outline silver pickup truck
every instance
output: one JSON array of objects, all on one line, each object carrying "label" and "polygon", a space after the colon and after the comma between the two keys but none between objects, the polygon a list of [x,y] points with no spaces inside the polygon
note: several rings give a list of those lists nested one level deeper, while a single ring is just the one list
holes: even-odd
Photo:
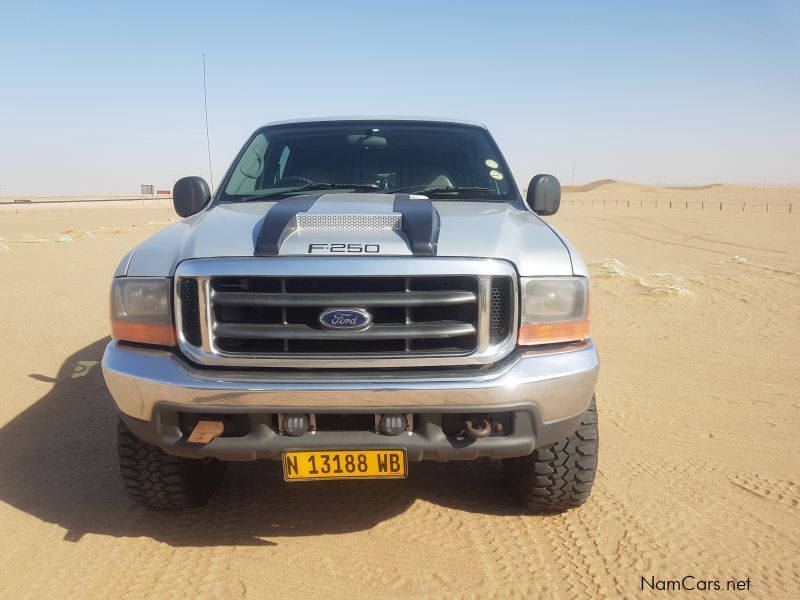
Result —
[{"label": "silver pickup truck", "polygon": [[406,477],[414,461],[501,459],[509,490],[519,504],[535,511],[559,511],[581,505],[590,494],[597,463],[598,434],[594,392],[599,365],[589,326],[590,294],[587,269],[574,248],[541,217],[558,211],[561,192],[557,179],[547,174],[533,177],[523,198],[494,140],[482,125],[443,120],[347,118],[272,123],[257,130],[244,145],[213,196],[203,178],[186,176],[175,184],[172,200],[182,220],[150,237],[123,258],[114,276],[111,293],[112,338],[102,359],[103,374],[119,411],[118,442],[121,474],[132,499],[154,508],[180,508],[203,504],[220,484],[227,461],[281,460],[285,481]]}]

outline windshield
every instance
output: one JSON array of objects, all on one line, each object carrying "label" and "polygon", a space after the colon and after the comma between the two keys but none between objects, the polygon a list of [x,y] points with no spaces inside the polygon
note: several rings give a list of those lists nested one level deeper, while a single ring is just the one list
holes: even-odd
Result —
[{"label": "windshield", "polygon": [[240,154],[223,181],[218,199],[223,202],[285,197],[306,193],[368,192],[373,193],[418,193],[438,198],[493,200],[505,201],[517,198],[518,193],[506,164],[488,133],[481,127],[455,124],[393,121],[348,121],[268,126],[256,132]]}]

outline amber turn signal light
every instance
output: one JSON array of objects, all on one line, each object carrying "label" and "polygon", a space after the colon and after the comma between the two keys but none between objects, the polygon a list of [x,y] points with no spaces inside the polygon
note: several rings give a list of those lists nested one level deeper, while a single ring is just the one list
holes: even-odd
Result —
[{"label": "amber turn signal light", "polygon": [[523,325],[520,327],[518,340],[520,345],[527,345],[561,343],[575,341],[581,341],[590,338],[590,322],[587,318],[581,320]]},{"label": "amber turn signal light", "polygon": [[173,346],[177,343],[174,328],[170,325],[151,324],[116,321],[111,321],[112,337],[116,339],[132,342],[165,346]]}]

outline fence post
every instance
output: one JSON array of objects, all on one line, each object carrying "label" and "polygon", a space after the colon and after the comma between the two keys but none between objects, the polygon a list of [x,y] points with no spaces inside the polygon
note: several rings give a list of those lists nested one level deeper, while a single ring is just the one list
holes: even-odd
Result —
[{"label": "fence post", "polygon": [[792,210],[793,203],[789,203],[789,214],[791,214]]},{"label": "fence post", "polygon": [[704,202],[701,201],[701,210],[704,210]]},{"label": "fence post", "polygon": [[669,207],[671,210],[672,206],[672,201],[670,201],[669,203]]},{"label": "fence post", "polygon": [[685,204],[685,209],[688,209],[688,201],[686,201]]},{"label": "fence post", "polygon": [[769,212],[769,208],[770,204],[768,202],[766,205],[767,209],[766,210],[767,214]]},{"label": "fence post", "polygon": [[628,199],[627,203],[627,207],[630,207],[630,202]]},{"label": "fence post", "polygon": [[719,209],[721,212],[722,208],[722,202],[720,202],[719,205]]}]

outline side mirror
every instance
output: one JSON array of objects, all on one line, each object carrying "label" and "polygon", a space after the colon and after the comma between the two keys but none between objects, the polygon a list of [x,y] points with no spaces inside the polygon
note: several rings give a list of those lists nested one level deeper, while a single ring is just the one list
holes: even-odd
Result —
[{"label": "side mirror", "polygon": [[558,180],[555,176],[544,174],[540,174],[533,177],[527,189],[526,202],[533,212],[539,215],[546,216],[552,215],[556,213],[560,207],[561,191],[561,187]]},{"label": "side mirror", "polygon": [[187,217],[196,214],[206,206],[211,199],[211,195],[209,187],[205,180],[198,176],[189,176],[181,179],[176,182],[173,188],[173,205],[177,214],[182,217]]}]

